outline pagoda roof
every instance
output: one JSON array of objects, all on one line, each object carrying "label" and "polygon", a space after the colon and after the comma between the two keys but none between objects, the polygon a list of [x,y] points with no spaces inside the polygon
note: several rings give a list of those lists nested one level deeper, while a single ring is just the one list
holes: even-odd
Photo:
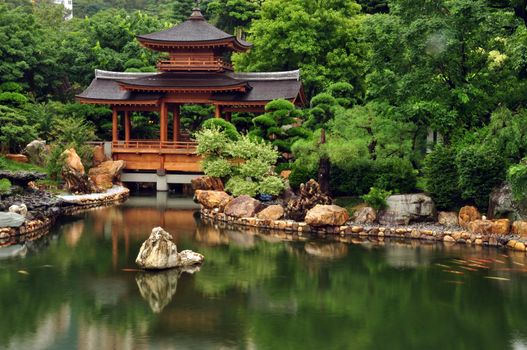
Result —
[{"label": "pagoda roof", "polygon": [[125,104],[129,103],[146,104],[157,104],[158,100],[170,91],[208,91],[213,93],[210,98],[211,102],[215,101],[229,103],[257,102],[264,103],[277,99],[295,100],[300,97],[304,104],[302,86],[300,79],[300,71],[251,73],[203,73],[199,74],[163,73],[129,73],[95,70],[95,77],[86,90],[77,96],[82,102],[108,104]]},{"label": "pagoda roof", "polygon": [[229,46],[237,51],[245,51],[253,45],[219,29],[207,22],[201,13],[199,9],[194,9],[192,15],[185,21],[169,29],[143,35],[138,35],[137,39],[144,45],[151,48],[160,50],[164,47],[193,46],[199,45],[204,46],[215,45],[222,44],[219,46]]}]

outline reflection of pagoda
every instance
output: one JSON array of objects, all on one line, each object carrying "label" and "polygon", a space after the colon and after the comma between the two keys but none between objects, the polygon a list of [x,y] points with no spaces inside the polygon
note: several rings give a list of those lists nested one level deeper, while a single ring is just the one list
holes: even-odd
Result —
[{"label": "reflection of pagoda", "polygon": [[[132,73],[112,72],[96,70],[94,79],[88,88],[77,97],[81,103],[108,105],[113,109],[112,148],[113,158],[126,160],[128,169],[145,170],[155,170],[159,169],[190,172],[199,171],[198,159],[194,154],[194,143],[182,139],[180,123],[180,104],[206,104],[215,106],[215,116],[229,120],[233,112],[244,112],[263,113],[266,104],[275,99],[286,99],[300,106],[306,104],[298,71],[258,73],[235,73],[226,57],[232,52],[244,52],[250,48],[250,44],[218,29],[207,22],[199,9],[194,9],[188,20],[170,29],[137,37],[141,44],[149,49],[168,53],[168,59],[160,60],[157,65],[158,73]],[[159,140],[135,140],[131,138],[132,129],[129,112],[159,112],[160,132]],[[118,141],[119,116],[122,112],[124,119],[124,141]],[[169,118],[172,114],[172,136],[169,140]]]}]

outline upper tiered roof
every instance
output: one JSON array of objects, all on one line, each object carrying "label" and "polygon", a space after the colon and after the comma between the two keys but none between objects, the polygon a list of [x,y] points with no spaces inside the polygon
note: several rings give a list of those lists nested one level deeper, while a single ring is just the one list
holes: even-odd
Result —
[{"label": "upper tiered roof", "polygon": [[185,21],[169,29],[149,34],[136,36],[142,45],[154,50],[161,51],[170,51],[171,49],[192,48],[226,48],[235,51],[247,51],[251,46],[251,44],[221,30],[212,25],[206,21],[199,8],[195,8],[189,18]]}]

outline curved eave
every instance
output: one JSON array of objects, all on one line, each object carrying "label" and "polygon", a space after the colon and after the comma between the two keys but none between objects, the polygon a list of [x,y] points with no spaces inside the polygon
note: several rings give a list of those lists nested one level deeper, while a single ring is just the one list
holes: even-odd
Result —
[{"label": "curved eave", "polygon": [[237,52],[244,52],[248,50],[253,46],[249,43],[245,44],[241,42],[234,36],[230,38],[218,40],[198,41],[174,41],[158,40],[136,36],[137,40],[145,47],[154,50],[163,52],[180,49],[216,48],[220,48],[222,47],[229,48]]}]

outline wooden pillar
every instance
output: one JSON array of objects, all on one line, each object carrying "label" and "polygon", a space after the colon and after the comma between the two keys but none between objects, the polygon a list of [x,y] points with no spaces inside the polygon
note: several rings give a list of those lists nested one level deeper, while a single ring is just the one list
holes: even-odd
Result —
[{"label": "wooden pillar", "polygon": [[125,123],[125,142],[128,143],[129,143],[130,139],[131,127],[129,111],[125,111],[124,113]]},{"label": "wooden pillar", "polygon": [[215,110],[215,118],[221,118],[221,106],[219,105],[214,106],[216,107]]},{"label": "wooden pillar", "polygon": [[177,104],[173,106],[173,141],[176,142],[180,141],[181,137],[180,136],[180,106],[181,105]]},{"label": "wooden pillar", "polygon": [[160,112],[160,141],[162,142],[166,142],[168,138],[168,113],[166,104],[164,101],[161,103]]},{"label": "wooden pillar", "polygon": [[232,118],[232,112],[226,112],[225,115],[225,119],[230,122],[231,122]]},{"label": "wooden pillar", "polygon": [[118,113],[115,107],[112,107],[112,140],[113,142],[117,142],[118,140]]}]

